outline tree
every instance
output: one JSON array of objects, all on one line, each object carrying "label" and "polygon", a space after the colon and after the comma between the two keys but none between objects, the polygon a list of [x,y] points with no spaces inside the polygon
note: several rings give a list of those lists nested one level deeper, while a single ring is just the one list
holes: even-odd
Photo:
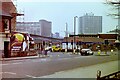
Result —
[{"label": "tree", "polygon": [[118,19],[118,26],[117,24],[119,31],[120,29],[120,0],[106,0],[106,4],[113,6],[116,11],[117,9],[117,13],[109,13],[108,16],[114,16],[114,18]]}]

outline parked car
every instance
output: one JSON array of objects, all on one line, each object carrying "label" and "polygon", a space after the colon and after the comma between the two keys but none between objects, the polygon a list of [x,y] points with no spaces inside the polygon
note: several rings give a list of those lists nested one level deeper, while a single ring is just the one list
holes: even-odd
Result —
[{"label": "parked car", "polygon": [[94,52],[90,50],[92,49],[81,49],[80,51],[81,55],[93,55],[94,53]]},{"label": "parked car", "polygon": [[52,52],[59,52],[63,49],[59,46],[53,45],[52,48]]}]

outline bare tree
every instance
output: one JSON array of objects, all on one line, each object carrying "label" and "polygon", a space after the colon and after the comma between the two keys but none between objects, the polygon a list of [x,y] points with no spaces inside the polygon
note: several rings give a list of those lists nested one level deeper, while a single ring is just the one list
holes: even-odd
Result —
[{"label": "bare tree", "polygon": [[112,16],[116,19],[118,19],[118,24],[116,28],[117,29],[119,29],[120,31],[120,0],[106,0],[106,2],[105,3],[114,7],[112,8],[118,12],[110,13],[109,12],[108,16]]}]

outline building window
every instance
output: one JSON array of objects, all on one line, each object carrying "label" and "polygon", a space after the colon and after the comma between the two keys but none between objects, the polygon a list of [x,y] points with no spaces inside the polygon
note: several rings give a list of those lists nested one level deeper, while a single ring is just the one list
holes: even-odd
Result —
[{"label": "building window", "polygon": [[9,22],[9,20],[8,19],[4,19],[3,22],[3,24],[4,30],[8,30]]}]

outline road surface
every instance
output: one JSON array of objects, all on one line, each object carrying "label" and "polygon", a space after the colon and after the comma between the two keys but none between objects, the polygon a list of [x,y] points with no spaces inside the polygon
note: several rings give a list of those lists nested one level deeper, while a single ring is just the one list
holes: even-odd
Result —
[{"label": "road surface", "polygon": [[74,55],[59,53],[52,53],[51,52],[50,57],[44,58],[30,59],[20,60],[4,61],[2,63],[2,72],[0,74],[2,74],[2,78],[35,78],[44,76],[54,74],[57,72],[68,70],[70,70],[78,68],[85,67],[87,66],[100,64],[112,61],[117,61],[119,59],[118,56],[119,55],[112,54],[108,56],[94,56],[96,55],[88,56]]}]

